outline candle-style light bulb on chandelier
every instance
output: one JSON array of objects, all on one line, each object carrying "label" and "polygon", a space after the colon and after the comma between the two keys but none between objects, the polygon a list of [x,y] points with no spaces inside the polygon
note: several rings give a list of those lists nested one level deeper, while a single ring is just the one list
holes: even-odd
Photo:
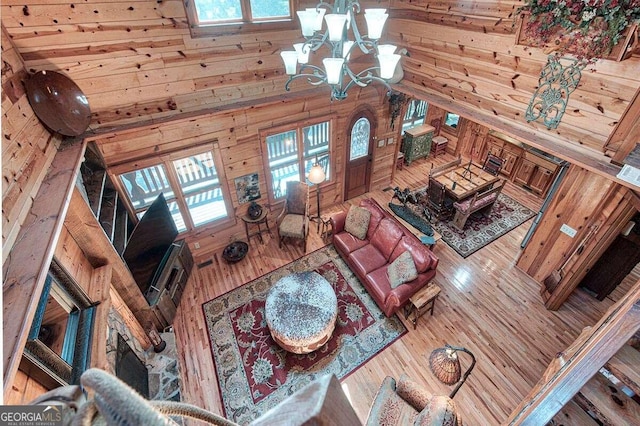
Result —
[{"label": "candle-style light bulb on chandelier", "polygon": [[[321,0],[315,7],[296,12],[300,20],[305,42],[294,44],[294,51],[282,51],[281,55],[289,78],[284,87],[289,92],[291,81],[304,77],[310,85],[328,84],[331,88],[331,99],[341,100],[347,98],[347,91],[354,85],[365,87],[373,82],[381,83],[391,90],[387,80],[392,78],[401,55],[395,53],[396,46],[388,44],[378,44],[387,16],[386,9],[364,9],[364,15],[367,26],[367,35],[361,35],[354,16],[361,10],[358,0],[338,0],[332,5]],[[376,56],[379,64],[355,73],[348,64],[351,54],[358,47],[364,54]],[[309,63],[309,53],[318,51],[323,45],[329,49],[329,55],[322,60],[324,68]],[[297,63],[301,64],[299,73],[297,69]],[[327,24],[323,31],[323,21]]]}]

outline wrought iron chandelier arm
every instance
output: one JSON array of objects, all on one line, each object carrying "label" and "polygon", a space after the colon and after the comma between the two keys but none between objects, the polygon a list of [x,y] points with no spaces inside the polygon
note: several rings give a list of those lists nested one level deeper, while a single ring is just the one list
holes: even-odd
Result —
[{"label": "wrought iron chandelier arm", "polygon": [[[319,85],[326,82],[326,75],[325,71],[321,68],[310,64],[306,64],[301,67],[300,73],[293,75],[289,76],[289,78],[285,84],[285,90],[287,91],[291,90],[289,86],[291,82],[299,78],[306,77],[309,84],[314,85]],[[303,73],[303,71],[308,68],[314,71],[311,73]]]},{"label": "wrought iron chandelier arm", "polygon": [[[356,75],[347,67],[345,67],[351,79],[348,84],[344,87],[343,92],[347,92],[349,88],[356,84],[361,87],[365,87],[373,81],[378,82],[382,84],[386,87],[388,91],[393,90],[386,80],[383,79],[372,74],[371,71],[379,69],[378,67],[373,67],[366,69],[362,71]],[[366,79],[366,82],[362,81]]]}]

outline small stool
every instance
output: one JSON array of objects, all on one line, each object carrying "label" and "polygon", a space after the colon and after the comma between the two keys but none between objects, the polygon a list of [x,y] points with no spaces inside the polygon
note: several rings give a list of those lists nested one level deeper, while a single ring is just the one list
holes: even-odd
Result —
[{"label": "small stool", "polygon": [[433,315],[435,304],[435,302],[439,295],[441,290],[440,287],[435,284],[428,284],[420,290],[409,299],[409,304],[406,306],[404,311],[405,315],[405,319],[410,320],[413,324],[415,330],[417,326],[417,321],[422,315],[428,311]]},{"label": "small stool", "polygon": [[398,152],[397,160],[396,163],[396,167],[398,170],[402,170],[403,169],[404,161],[404,153],[400,152]]},{"label": "small stool", "polygon": [[448,139],[445,137],[441,136],[437,136],[432,139],[431,152],[434,158],[441,154],[445,154],[448,143]]}]

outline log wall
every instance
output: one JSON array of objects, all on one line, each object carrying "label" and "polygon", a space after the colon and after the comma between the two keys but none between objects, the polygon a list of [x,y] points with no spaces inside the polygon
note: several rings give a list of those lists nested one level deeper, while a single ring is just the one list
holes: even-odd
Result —
[{"label": "log wall", "polygon": [[566,144],[604,159],[604,147],[609,136],[640,86],[640,78],[637,71],[640,67],[640,58],[636,56],[621,62],[602,60],[584,70],[578,87],[570,96],[566,111],[558,128],[549,130],[538,121],[527,123],[524,117],[527,106],[538,84],[540,72],[548,57],[541,49],[516,45],[516,28],[513,24],[515,11],[525,3],[521,1],[461,1],[393,0],[388,32],[393,39],[400,40],[407,48],[411,55],[403,58],[404,78],[400,85],[408,92],[439,95],[453,112],[460,105],[471,108],[479,121],[496,120],[507,126],[531,130],[558,143]]},{"label": "log wall", "polygon": [[30,105],[24,88],[23,81],[27,74],[20,54],[11,41],[3,26],[1,34],[2,40],[2,90],[1,94],[2,106],[2,260],[5,261],[15,241],[21,226],[32,205],[33,198],[38,191],[47,170],[52,161],[60,141],[59,137],[51,134],[38,120]]},{"label": "log wall", "polygon": [[[290,47],[292,41],[301,39],[298,29],[191,38],[182,1],[175,0],[156,2],[138,0],[68,4],[34,0],[23,2],[9,0],[1,5],[2,22],[30,70],[48,69],[61,70],[70,76],[86,94],[93,112],[92,129],[165,118],[179,114],[284,94],[284,74],[279,52]],[[603,157],[606,141],[640,85],[640,58],[636,56],[621,62],[601,60],[585,69],[578,90],[571,94],[569,104],[559,129],[548,130],[539,122],[525,123],[524,114],[548,55],[541,50],[516,44],[515,12],[524,1],[463,1],[391,0],[386,38],[406,47],[411,55],[402,58],[406,87],[443,95],[455,104],[470,106],[485,115],[498,118],[507,124],[535,130],[563,143],[573,144]],[[304,83],[293,83],[293,91],[304,90]],[[606,154],[615,155],[613,144]],[[314,3],[303,1],[301,7]]]},{"label": "log wall", "polygon": [[[96,143],[108,167],[112,167],[129,159],[153,156],[203,143],[213,143],[214,149],[220,156],[234,210],[229,214],[236,219],[233,225],[224,227],[201,227],[186,237],[197,263],[234,240],[245,239],[244,223],[238,218],[245,214],[249,203],[239,204],[235,190],[234,180],[243,175],[258,173],[262,198],[257,201],[265,207],[268,203],[266,178],[271,175],[264,159],[261,133],[273,127],[290,124],[294,127],[310,118],[327,117],[333,120],[331,152],[333,179],[321,186],[321,208],[343,201],[344,191],[343,187],[348,136],[348,125],[357,106],[365,104],[371,106],[378,116],[378,127],[371,132],[376,139],[371,184],[372,189],[379,189],[389,185],[399,142],[399,125],[394,131],[390,128],[386,98],[383,92],[370,87],[361,91],[355,90],[346,100],[339,102],[330,102],[328,97],[308,97],[300,95],[286,101],[280,100],[250,108],[229,108],[223,112],[219,111],[189,118],[176,120],[162,124],[115,132],[110,135],[92,138]],[[281,204],[270,206],[269,220],[272,225],[281,208]],[[394,137],[394,143],[379,147],[377,141]],[[311,203],[311,209],[315,214],[315,203]],[[195,247],[194,242],[199,242],[200,248]]]}]

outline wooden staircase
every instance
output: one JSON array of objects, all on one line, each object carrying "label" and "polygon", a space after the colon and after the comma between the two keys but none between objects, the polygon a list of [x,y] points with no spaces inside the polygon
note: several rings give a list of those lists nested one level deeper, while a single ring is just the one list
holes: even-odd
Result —
[{"label": "wooden staircase", "polygon": [[580,390],[548,424],[553,426],[594,425],[640,425],[640,339],[635,336],[624,345],[617,352]]},{"label": "wooden staircase", "polygon": [[640,279],[628,292],[608,310],[599,322],[592,327],[586,327],[574,342],[552,360],[541,379],[515,409],[504,424],[513,425],[581,425],[640,425],[640,419],[640,361]]}]

